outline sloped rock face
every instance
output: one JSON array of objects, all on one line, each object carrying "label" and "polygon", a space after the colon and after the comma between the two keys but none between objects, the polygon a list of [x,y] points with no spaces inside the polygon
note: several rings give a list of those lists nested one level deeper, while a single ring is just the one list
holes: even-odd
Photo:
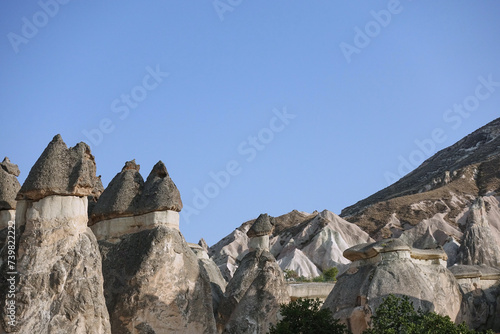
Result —
[{"label": "sloped rock face", "polygon": [[124,236],[118,244],[112,244],[104,241],[100,242],[103,259],[103,268],[105,280],[104,288],[108,307],[111,316],[112,332],[117,334],[138,333],[216,333],[215,320],[213,315],[211,287],[207,273],[199,267],[197,257],[191,250],[178,230],[161,226]]},{"label": "sloped rock face", "polygon": [[268,333],[270,325],[277,323],[280,304],[290,302],[287,286],[283,274],[271,253],[260,249],[246,254],[227,287],[225,295],[220,304],[218,313],[217,326],[221,333],[251,333],[260,334]]},{"label": "sloped rock face", "polygon": [[191,248],[196,255],[198,259],[199,263],[201,269],[205,271],[208,276],[210,282],[212,294],[212,300],[214,316],[216,316],[221,299],[222,301],[227,284],[220,271],[217,266],[213,260],[209,258],[208,254],[204,248],[200,245],[190,245]]},{"label": "sloped rock face", "polygon": [[63,141],[60,135],[56,135],[33,166],[29,174],[17,195],[17,200],[31,200],[35,201],[50,195],[88,196],[93,194],[97,184],[100,184],[100,180],[96,175],[96,168],[94,158],[91,154],[89,146],[82,142],[69,149]]},{"label": "sloped rock face", "polygon": [[[4,303],[15,301],[16,307],[16,323],[9,322],[8,314],[2,313],[2,324],[6,332],[33,333],[110,333],[110,325],[102,288],[101,258],[94,235],[87,226],[87,196],[92,194],[97,180],[94,160],[87,145],[81,143],[72,148],[68,149],[60,137],[56,136],[35,164],[17,196],[18,200],[16,213],[17,237],[17,284],[14,299],[6,293],[6,286],[2,286],[2,299]],[[2,274],[13,270],[7,267],[8,263],[3,263]]]},{"label": "sloped rock face", "polygon": [[369,326],[371,316],[387,295],[392,294],[409,296],[415,306],[449,316],[452,320],[456,319],[460,309],[461,297],[458,285],[453,275],[445,266],[446,255],[443,251],[435,250],[416,250],[411,248],[404,243],[396,239],[391,239],[372,244],[359,245],[345,251],[345,256],[354,261],[346,272],[338,277],[338,281],[322,307],[329,309],[335,317],[341,319],[346,322],[353,333],[360,333]]},{"label": "sloped rock face", "polygon": [[354,205],[342,210],[341,216],[351,222],[356,224],[376,239],[395,237],[423,221],[438,218],[451,227],[460,229],[465,215],[469,207],[478,196],[498,196],[500,192],[500,117],[449,147],[440,151],[424,162],[416,169],[392,185],[359,202]]},{"label": "sloped rock face", "polygon": [[179,214],[182,204],[178,190],[168,175],[165,167],[161,161],[154,167],[146,182],[142,184],[142,177],[135,162],[127,162],[121,173],[116,176],[100,198],[93,213],[94,221],[92,228],[98,238],[103,259],[104,290],[111,319],[112,333],[121,334],[134,333],[216,333],[212,296],[217,293],[212,291],[209,267],[205,268],[186,242],[179,230]]},{"label": "sloped rock face", "polygon": [[126,162],[120,173],[115,176],[99,198],[91,213],[90,219],[92,224],[98,221],[121,217],[127,217],[132,216],[137,212],[140,199],[140,195],[144,186],[144,180],[139,172],[140,166],[135,163],[135,160]]},{"label": "sloped rock face", "polygon": [[139,204],[139,214],[142,214],[155,211],[165,211],[169,210],[173,211],[180,212],[183,206],[179,191],[167,172],[166,167],[162,161],[159,161],[153,168],[145,183],[141,196]]},{"label": "sloped rock face", "polygon": [[490,267],[482,265],[455,265],[449,269],[454,275],[459,283],[462,295],[462,299],[461,310],[456,322],[461,322],[465,321],[469,327],[478,330],[492,329],[497,333],[500,329],[500,287],[499,283],[500,275],[500,269]]},{"label": "sloped rock face", "polygon": [[494,238],[489,224],[484,200],[480,196],[471,207],[467,221],[466,231],[464,233],[461,245],[458,251],[458,257],[457,261],[459,264],[470,265],[481,265],[481,264],[492,267],[500,267],[500,251],[498,247],[498,242]]},{"label": "sloped rock face", "polygon": [[19,273],[15,300],[17,308],[17,326],[8,326],[9,319],[4,316],[3,321],[4,328],[7,332],[30,333],[110,333],[109,319],[102,288],[101,258],[94,235],[87,227],[87,198],[71,196],[50,196],[29,204],[26,211],[17,212],[18,216],[22,215],[26,217],[25,229],[19,241],[17,272]]},{"label": "sloped rock face", "polygon": [[[287,214],[274,218],[274,230],[270,237],[270,251],[278,261],[282,270],[291,269],[316,277],[322,271],[331,267],[337,267],[341,272],[346,269],[350,261],[343,257],[342,252],[346,249],[357,244],[372,241],[370,237],[358,227],[326,210],[320,213],[309,214],[297,211],[293,211]],[[238,228],[219,242],[210,248],[209,253],[211,257],[218,265],[226,280],[230,280],[237,268],[239,262],[248,251],[250,242],[250,238],[246,235],[255,220],[243,224]]]}]

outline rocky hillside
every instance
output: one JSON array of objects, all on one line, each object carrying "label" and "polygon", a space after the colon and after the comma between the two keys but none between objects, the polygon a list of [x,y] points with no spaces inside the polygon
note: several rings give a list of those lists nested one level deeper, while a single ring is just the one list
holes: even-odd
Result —
[{"label": "rocky hillside", "polygon": [[479,196],[494,196],[500,193],[500,117],[449,147],[440,151],[429,159],[416,169],[392,185],[353,205],[344,209],[341,213],[341,217],[359,226],[377,240],[383,237],[398,236],[404,231],[425,220],[436,219],[445,222],[453,228],[461,229],[465,221],[465,215],[473,201]]},{"label": "rocky hillside", "polygon": [[[372,240],[368,235],[355,225],[348,222],[331,212],[326,210],[320,213],[316,212],[311,214],[294,210],[287,214],[274,218],[274,231],[270,237],[270,251],[277,260],[282,270],[289,269],[295,270],[298,274],[307,277],[319,276],[323,270],[335,266],[342,272],[350,261],[342,255],[343,251],[352,246]],[[210,256],[216,262],[227,281],[232,277],[240,260],[248,253],[249,241],[246,233],[256,220],[251,220],[243,224],[209,249]]]}]

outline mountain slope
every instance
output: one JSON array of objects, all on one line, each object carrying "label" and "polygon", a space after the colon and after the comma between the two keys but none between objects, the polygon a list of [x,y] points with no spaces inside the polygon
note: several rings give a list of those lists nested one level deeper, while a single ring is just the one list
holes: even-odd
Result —
[{"label": "mountain slope", "polygon": [[341,211],[341,217],[359,226],[373,237],[379,239],[383,237],[398,236],[404,231],[424,220],[434,218],[439,214],[443,214],[442,219],[454,228],[458,228],[465,213],[468,208],[478,196],[494,195],[500,193],[500,117],[467,136],[453,145],[440,151],[423,163],[416,169],[392,185]]}]

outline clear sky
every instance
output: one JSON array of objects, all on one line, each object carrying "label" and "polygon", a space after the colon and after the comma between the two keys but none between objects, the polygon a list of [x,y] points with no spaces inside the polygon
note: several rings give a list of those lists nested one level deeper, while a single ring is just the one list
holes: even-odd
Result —
[{"label": "clear sky", "polygon": [[0,155],[7,156],[21,168],[20,183],[55,134],[59,133],[70,147],[82,140],[90,144],[105,187],[127,160],[136,159],[144,179],[158,160],[162,160],[180,191],[185,207],[181,216],[181,231],[190,243],[203,237],[212,245],[242,223],[264,212],[277,216],[295,209],[308,212],[327,209],[339,214],[342,209],[387,186],[429,156],[499,116],[500,104],[500,1],[480,1],[312,1],[216,0],[109,1],[55,0],[27,1],[4,0],[0,2]]}]

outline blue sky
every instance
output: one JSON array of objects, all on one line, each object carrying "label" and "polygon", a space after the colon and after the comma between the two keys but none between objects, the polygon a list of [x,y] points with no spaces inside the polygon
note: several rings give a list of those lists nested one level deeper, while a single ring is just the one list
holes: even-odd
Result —
[{"label": "blue sky", "polygon": [[182,213],[181,230],[190,243],[204,237],[211,245],[245,221],[265,212],[277,216],[295,209],[309,212],[326,209],[336,212],[381,189],[431,155],[499,116],[500,107],[500,1],[287,1],[237,0],[169,1],[97,1],[61,0],[23,1],[5,0],[0,3],[0,108],[1,115],[0,154],[20,166],[22,183],[34,163],[54,135],[60,133],[70,147],[82,140],[90,144],[105,187],[127,160],[135,158],[145,179],[156,162],[162,159],[181,193],[185,208]]}]

